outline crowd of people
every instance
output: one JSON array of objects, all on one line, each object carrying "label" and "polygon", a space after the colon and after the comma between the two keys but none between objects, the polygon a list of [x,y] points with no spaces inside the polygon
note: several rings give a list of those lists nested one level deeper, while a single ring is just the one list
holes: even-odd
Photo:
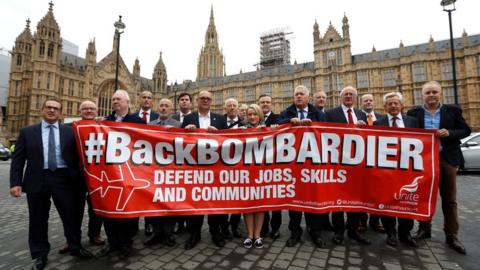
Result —
[{"label": "crowd of people", "polygon": [[[469,135],[471,131],[464,119],[460,108],[442,103],[442,87],[437,81],[424,83],[422,90],[424,104],[411,109],[405,114],[403,110],[404,99],[400,92],[387,93],[383,97],[384,115],[374,113],[374,95],[366,94],[360,98],[360,108],[355,108],[358,93],[354,87],[348,86],[340,91],[340,106],[325,110],[327,98],[325,91],[318,91],[312,95],[307,87],[301,85],[294,88],[292,105],[279,114],[272,112],[272,97],[268,95],[259,95],[257,104],[240,104],[232,97],[224,101],[224,115],[211,112],[212,94],[208,91],[200,91],[196,99],[197,111],[192,112],[192,96],[188,93],[181,93],[175,102],[165,98],[160,100],[155,111],[152,92],[145,91],[140,94],[140,109],[136,112],[130,112],[130,98],[126,90],[116,90],[112,97],[113,112],[101,120],[177,127],[192,131],[199,128],[211,131],[240,128],[275,127],[280,124],[308,125],[314,122],[331,122],[362,126],[375,125],[399,128],[415,128],[434,129],[440,139],[440,187],[446,244],[458,252],[466,255],[466,250],[458,238],[459,228],[456,195],[456,171],[463,161],[459,140]],[[29,214],[29,247],[34,263],[31,269],[42,269],[46,266],[50,249],[48,238],[48,220],[52,200],[62,220],[67,245],[59,251],[81,258],[103,257],[115,252],[123,259],[132,253],[133,238],[139,231],[139,218],[112,218],[98,216],[93,212],[76,146],[73,130],[69,125],[60,124],[62,104],[57,98],[47,98],[41,108],[43,119],[40,123],[21,129],[12,160],[10,175],[10,196],[19,197],[26,192]],[[303,231],[301,224],[302,216],[305,216],[306,228],[314,245],[320,248],[327,246],[324,230],[333,230],[332,245],[341,245],[344,241],[345,230],[349,239],[368,246],[371,241],[362,234],[369,225],[373,230],[386,234],[386,244],[396,246],[399,240],[413,248],[418,246],[417,240],[431,238],[431,223],[421,221],[416,235],[411,235],[415,220],[350,212],[337,212],[320,214],[305,212],[289,211],[288,229],[291,233],[285,245],[292,247],[300,241]],[[212,243],[220,248],[234,238],[243,238],[243,247],[248,248],[262,248],[267,237],[274,241],[280,237],[279,229],[282,223],[282,211],[243,213],[247,236],[242,235],[239,229],[241,214],[222,214],[208,215],[207,220]],[[189,236],[183,248],[192,250],[200,240],[204,215],[180,216],[145,217],[145,233],[147,237],[143,245],[153,245],[161,242],[170,248],[176,245],[175,234],[187,231]],[[82,246],[81,229],[85,206],[88,202],[88,235],[90,244],[104,246],[97,254],[93,254]],[[84,101],[79,107],[79,114],[83,120],[98,120],[97,107],[93,101]],[[106,241],[100,237],[102,223],[107,237]],[[177,103],[180,110],[175,113],[173,102]]]}]

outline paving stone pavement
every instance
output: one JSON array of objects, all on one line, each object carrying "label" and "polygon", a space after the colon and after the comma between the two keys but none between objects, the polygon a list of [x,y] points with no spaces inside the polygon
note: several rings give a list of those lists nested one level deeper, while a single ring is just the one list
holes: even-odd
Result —
[{"label": "paving stone pavement", "polygon": [[[142,243],[144,239],[143,230],[135,237],[133,254],[129,258],[121,260],[116,256],[85,261],[66,255],[59,255],[58,250],[65,242],[62,226],[55,208],[52,207],[49,225],[49,237],[52,248],[47,269],[173,269],[226,269],[230,270],[245,269],[349,269],[387,270],[408,269],[480,269],[480,174],[467,174],[458,177],[458,191],[459,213],[461,227],[460,238],[467,248],[468,255],[461,255],[446,247],[442,226],[443,218],[438,204],[433,227],[433,237],[427,241],[420,241],[420,248],[412,249],[401,244],[396,248],[388,247],[385,242],[385,235],[368,230],[365,235],[372,240],[372,246],[361,246],[347,239],[344,245],[335,246],[329,241],[326,248],[320,249],[312,245],[308,235],[304,233],[301,244],[294,247],[285,247],[289,234],[287,227],[288,217],[287,211],[283,211],[283,224],[281,228],[281,236],[278,240],[265,239],[265,248],[246,250],[241,244],[244,239],[234,239],[221,249],[212,244],[209,236],[207,223],[203,225],[202,240],[193,250],[184,250],[183,245],[187,238],[186,234],[177,235],[177,245],[172,248],[160,245],[145,248]],[[0,201],[0,269],[30,269],[32,262],[28,248],[28,214],[25,196],[19,199],[9,197],[9,178],[10,161],[0,161]],[[95,252],[100,248],[90,246],[84,233],[83,243],[85,247]],[[324,232],[324,239],[331,239],[332,232]],[[143,229],[143,219],[139,227]]]}]

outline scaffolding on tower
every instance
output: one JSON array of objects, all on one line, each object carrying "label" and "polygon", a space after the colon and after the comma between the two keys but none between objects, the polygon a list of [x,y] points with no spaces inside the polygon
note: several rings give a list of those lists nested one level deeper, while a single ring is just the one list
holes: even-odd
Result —
[{"label": "scaffolding on tower", "polygon": [[289,28],[276,28],[263,33],[260,37],[260,63],[256,65],[262,69],[269,68],[277,66],[286,65],[290,65],[290,40],[292,37],[293,32],[290,31]]}]

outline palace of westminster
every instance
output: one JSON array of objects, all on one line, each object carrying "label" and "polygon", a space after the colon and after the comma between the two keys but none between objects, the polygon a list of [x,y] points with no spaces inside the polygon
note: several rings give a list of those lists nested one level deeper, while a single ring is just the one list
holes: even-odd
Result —
[{"label": "palace of westminster", "polygon": [[[313,26],[313,62],[285,64],[227,76],[225,72],[224,58],[220,49],[212,9],[203,47],[199,55],[196,81],[185,81],[180,84],[167,85],[167,72],[161,53],[151,79],[140,77],[140,61],[136,60],[131,72],[120,57],[119,76],[119,87],[130,92],[132,111],[137,110],[139,93],[144,90],[151,90],[157,103],[163,97],[174,99],[180,92],[188,92],[195,98],[200,90],[210,90],[213,94],[213,111],[221,112],[224,100],[230,97],[236,98],[240,103],[253,104],[261,93],[273,96],[273,111],[278,113],[291,104],[294,87],[300,84],[307,86],[313,92],[322,89],[327,93],[327,107],[339,106],[339,92],[344,86],[351,85],[358,89],[359,94],[372,93],[376,101],[375,111],[383,113],[382,97],[386,92],[399,91],[404,95],[406,109],[422,104],[421,87],[426,81],[437,80],[443,85],[443,103],[453,103],[454,97],[449,40],[435,41],[431,38],[428,43],[406,46],[401,42],[397,48],[379,51],[374,48],[369,52],[352,56],[348,17],[343,16],[341,33],[330,24],[322,34],[316,21]],[[13,141],[22,127],[39,122],[41,118],[41,106],[46,97],[57,97],[62,101],[64,117],[72,118],[78,116],[78,105],[86,99],[97,102],[100,115],[107,115],[111,110],[111,97],[114,91],[117,41],[114,37],[113,50],[98,62],[94,40],[88,43],[84,58],[63,52],[60,29],[53,12],[53,4],[49,4],[48,13],[38,22],[36,30],[32,36],[29,19],[23,32],[17,37],[11,53],[12,58],[10,72],[6,125],[3,136]],[[456,60],[459,103],[468,122],[474,130],[480,130],[480,35],[469,35],[464,31],[462,37],[454,39]]]}]

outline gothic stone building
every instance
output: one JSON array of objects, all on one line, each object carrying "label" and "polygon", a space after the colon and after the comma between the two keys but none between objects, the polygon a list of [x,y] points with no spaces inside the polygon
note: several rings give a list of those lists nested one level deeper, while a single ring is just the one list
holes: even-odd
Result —
[{"label": "gothic stone building", "polygon": [[[20,129],[25,126],[39,122],[41,118],[41,106],[46,97],[55,97],[61,100],[63,108],[62,112],[65,118],[73,118],[78,117],[78,107],[83,100],[94,100],[99,106],[99,115],[108,115],[111,111],[111,97],[114,91],[115,79],[117,41],[114,34],[113,50],[97,63],[97,55],[95,45],[95,40],[89,41],[84,58],[79,57],[62,51],[61,36],[60,28],[54,17],[52,2],[46,15],[38,22],[36,32],[32,35],[30,28],[30,23],[28,19],[25,29],[17,38],[11,52],[12,58],[10,74],[7,113],[7,122],[6,137],[13,140],[17,137]],[[120,56],[119,61],[119,88],[128,90],[131,99],[132,111],[136,110],[138,95],[144,90],[151,90],[154,94],[154,101],[158,101],[167,94],[167,72],[160,52],[160,57],[154,69],[152,79],[147,79],[140,76],[140,65],[137,58],[133,67],[133,71],[131,73]]]},{"label": "gothic stone building", "polygon": [[[438,80],[443,88],[443,102],[449,104],[454,102],[452,74],[449,40],[435,41],[431,37],[428,43],[406,46],[401,42],[398,48],[379,51],[373,48],[371,52],[352,56],[348,18],[344,15],[341,34],[330,24],[322,36],[316,21],[313,27],[313,62],[281,66],[227,76],[220,73],[208,73],[209,70],[224,70],[222,61],[215,61],[211,59],[224,59],[218,48],[217,36],[212,13],[206,37],[214,37],[214,43],[206,38],[205,48],[210,47],[210,58],[206,57],[203,49],[199,59],[197,82],[187,81],[169,88],[169,96],[174,99],[179,92],[188,92],[195,96],[201,89],[213,92],[213,107],[215,111],[221,112],[224,100],[230,97],[236,98],[239,102],[248,104],[255,103],[260,94],[270,94],[273,98],[274,111],[279,112],[291,104],[294,88],[302,83],[314,92],[323,89],[327,94],[327,107],[339,106],[339,93],[344,86],[351,85],[357,88],[360,95],[371,92],[376,100],[375,111],[383,114],[383,94],[393,91],[400,91],[404,95],[406,108],[422,104],[421,86],[429,80]],[[469,124],[476,130],[480,130],[480,35],[468,36],[465,31],[461,38],[454,39],[457,70],[457,78],[459,102]]]}]

